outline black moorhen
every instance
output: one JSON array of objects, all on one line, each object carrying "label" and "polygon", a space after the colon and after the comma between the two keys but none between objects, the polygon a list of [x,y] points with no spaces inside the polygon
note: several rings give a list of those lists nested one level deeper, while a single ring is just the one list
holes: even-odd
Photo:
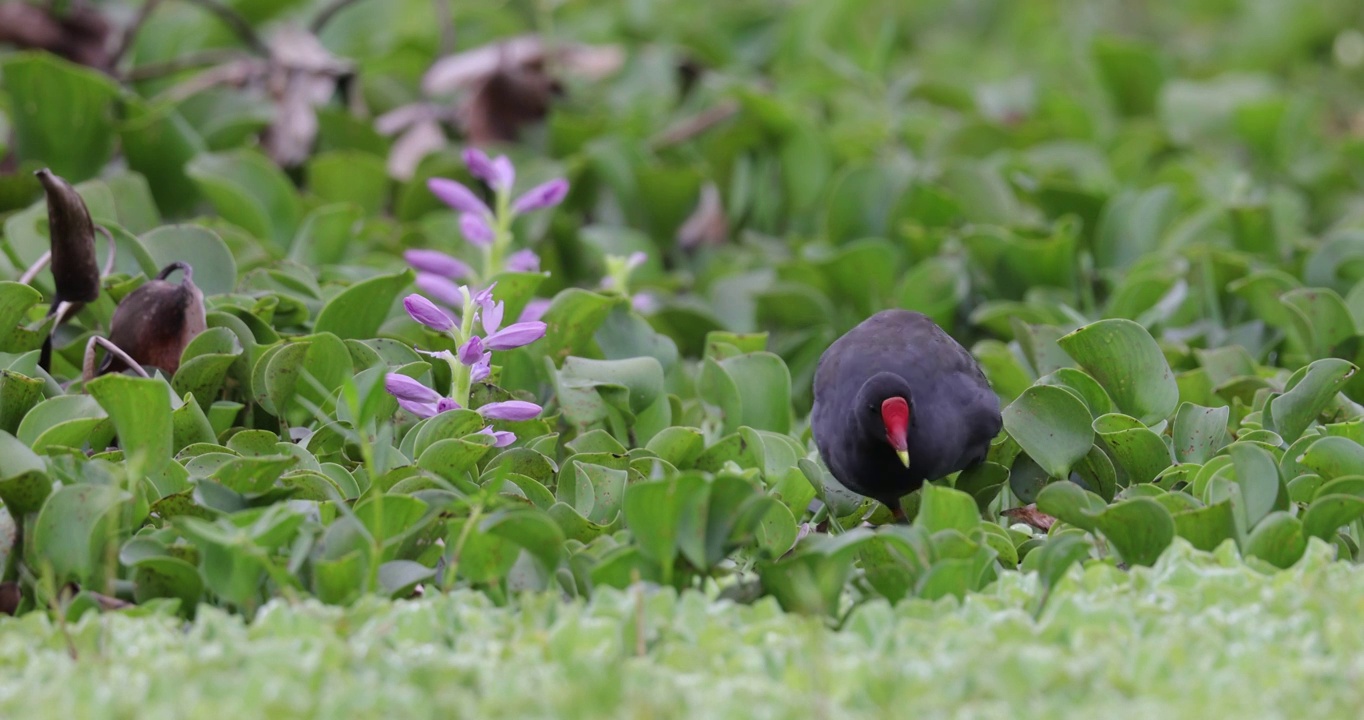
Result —
[{"label": "black moorhen", "polygon": [[812,434],[823,460],[835,478],[847,489],[887,505],[898,520],[905,520],[899,499],[935,479],[981,463],[1002,426],[999,400],[972,355],[924,314],[892,308],[875,314],[834,342],[822,355],[814,378],[814,402],[810,418]]}]

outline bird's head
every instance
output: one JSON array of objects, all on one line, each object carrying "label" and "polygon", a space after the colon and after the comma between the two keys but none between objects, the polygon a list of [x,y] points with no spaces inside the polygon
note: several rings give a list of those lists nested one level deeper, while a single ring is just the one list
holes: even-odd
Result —
[{"label": "bird's head", "polygon": [[910,465],[909,440],[910,430],[913,425],[913,400],[910,387],[901,376],[884,372],[874,375],[865,382],[859,392],[859,415],[865,432],[887,442],[907,469]]}]

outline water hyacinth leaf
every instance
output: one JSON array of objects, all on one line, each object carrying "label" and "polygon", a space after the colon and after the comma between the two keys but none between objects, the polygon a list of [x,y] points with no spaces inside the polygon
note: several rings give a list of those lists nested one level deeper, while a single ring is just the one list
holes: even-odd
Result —
[{"label": "water hyacinth leaf", "polygon": [[1345,476],[1364,475],[1364,447],[1344,437],[1326,436],[1318,439],[1309,446],[1298,461],[1304,467],[1320,475],[1328,481]]},{"label": "water hyacinth leaf", "polygon": [[1309,537],[1316,537],[1329,541],[1339,528],[1364,517],[1364,498],[1357,495],[1335,494],[1319,494],[1311,502],[1301,516],[1304,533]]},{"label": "water hyacinth leaf", "polygon": [[203,594],[204,584],[198,569],[193,565],[177,557],[162,556],[144,558],[133,564],[134,600],[141,605],[155,598],[174,598],[180,600],[180,613],[188,617],[193,613]]},{"label": "water hyacinth leaf", "polygon": [[571,355],[587,355],[586,351],[594,335],[614,307],[623,302],[622,298],[595,293],[575,288],[571,288],[557,294],[541,319],[547,327],[545,336],[528,347],[528,352],[549,357],[557,366]]},{"label": "water hyacinth leaf", "polygon": [[1279,476],[1277,465],[1268,451],[1253,444],[1242,441],[1232,445],[1229,450],[1236,472],[1236,481],[1240,487],[1243,504],[1240,508],[1244,515],[1247,527],[1253,527],[1274,509],[1280,496],[1282,483]]},{"label": "water hyacinth leaf", "polygon": [[1203,463],[1218,452],[1227,442],[1226,433],[1230,410],[1226,406],[1214,408],[1204,407],[1185,402],[1180,405],[1173,424],[1173,443],[1176,460],[1181,463]]},{"label": "water hyacinth leaf", "polygon": [[1062,521],[1093,533],[1097,527],[1097,517],[1107,508],[1107,503],[1099,496],[1082,488],[1075,483],[1064,481],[1049,484],[1037,495],[1036,502],[1038,510],[1053,516]]},{"label": "water hyacinth leaf", "polygon": [[1179,399],[1177,383],[1164,354],[1146,329],[1137,323],[1123,319],[1108,319],[1086,325],[1060,338],[1057,342],[1090,375],[1100,383],[1120,410],[1148,424],[1163,420],[1175,410]]},{"label": "water hyacinth leaf", "polygon": [[791,376],[783,360],[777,355],[766,352],[744,354],[719,361],[718,365],[731,379],[738,394],[739,417],[733,419],[736,426],[746,426],[761,430],[783,433],[788,432],[791,424],[791,409],[790,398]]},{"label": "water hyacinth leaf", "polygon": [[336,150],[317,154],[310,159],[306,169],[309,190],[327,203],[352,203],[369,215],[377,215],[387,202],[390,186],[390,181],[381,158],[371,153],[354,150]]},{"label": "water hyacinth leaf", "polygon": [[1002,411],[1004,428],[1026,453],[1052,477],[1066,477],[1076,463],[1088,453],[1093,444],[1094,434],[1088,409],[1083,402],[1070,392],[1054,386],[1038,385],[1028,388]]},{"label": "water hyacinth leaf", "polygon": [[1237,526],[1232,502],[1224,500],[1204,507],[1175,512],[1173,516],[1176,534],[1186,540],[1197,549],[1210,552],[1214,550],[1225,541],[1237,538]]},{"label": "water hyacinth leaf", "polygon": [[7,432],[0,431],[0,500],[13,516],[19,517],[39,509],[51,492],[52,482],[47,472],[47,467],[42,459],[17,438]]},{"label": "water hyacinth leaf", "polygon": [[1120,554],[1124,561],[1132,565],[1153,565],[1172,540],[1175,533],[1174,521],[1170,513],[1159,503],[1149,498],[1136,498],[1115,503],[1099,514],[1096,523],[1098,528]]},{"label": "water hyacinth leaf", "polygon": [[969,494],[950,488],[927,483],[923,489],[923,494],[919,512],[914,521],[914,525],[932,533],[947,529],[952,529],[967,534],[980,523],[980,516],[975,502]]},{"label": "water hyacinth leaf", "polygon": [[1132,417],[1115,413],[1097,418],[1093,424],[1094,430],[1114,458],[1116,465],[1124,472],[1128,485],[1150,482],[1171,464],[1170,451],[1160,436]]},{"label": "water hyacinth leaf", "polygon": [[655,435],[647,444],[646,448],[679,469],[688,469],[704,450],[705,438],[699,429],[680,426],[672,426]]},{"label": "water hyacinth leaf", "polygon": [[1100,385],[1091,377],[1078,369],[1067,367],[1062,367],[1038,379],[1036,383],[1040,385],[1052,385],[1069,389],[1075,392],[1085,403],[1088,407],[1092,416],[1096,418],[1112,411],[1112,401]]},{"label": "water hyacinth leaf", "polygon": [[171,401],[171,389],[160,379],[135,378],[122,375],[106,375],[87,383],[86,389],[107,413],[114,425],[125,455],[129,461],[138,463],[137,467],[144,473],[155,474],[170,460],[172,454],[173,428]]},{"label": "water hyacinth leaf", "polygon": [[1284,393],[1271,399],[1269,406],[1274,425],[1273,429],[1288,443],[1294,443],[1329,404],[1355,373],[1357,369],[1351,362],[1334,358],[1326,358],[1312,362],[1306,367],[1295,372],[1286,385]]},{"label": "water hyacinth leaf", "polygon": [[[378,584],[383,593],[391,598],[401,598],[409,596],[417,585],[432,578],[436,573],[435,569],[410,560],[393,560],[384,563],[378,568],[377,575]],[[464,557],[468,558],[476,556],[476,552],[470,552]],[[466,543],[466,549],[475,550],[477,548],[471,548]],[[463,567],[468,568],[469,563]]]},{"label": "water hyacinth leaf", "polygon": [[139,238],[149,255],[159,268],[174,262],[183,262],[193,268],[195,284],[205,293],[211,295],[231,293],[237,285],[237,262],[220,236],[208,229],[193,225],[172,225],[155,229]]},{"label": "water hyacinth leaf", "polygon": [[1041,491],[1053,477],[1027,453],[1018,453],[1008,471],[1008,480],[1010,489],[1020,502],[1027,504],[1035,501]]},{"label": "water hyacinth leaf", "polygon": [[1120,37],[1105,36],[1094,39],[1091,52],[1105,88],[1119,112],[1127,116],[1150,115],[1155,111],[1160,87],[1164,83],[1167,74],[1162,56],[1154,46]]},{"label": "water hyacinth leaf", "polygon": [[982,340],[971,347],[971,353],[980,364],[991,386],[1004,402],[1012,402],[1033,384],[1034,378],[1021,359],[1004,343],[997,340]]},{"label": "water hyacinth leaf", "polygon": [[200,198],[198,190],[185,172],[185,166],[197,155],[207,150],[202,137],[184,118],[175,105],[170,103],[155,105],[138,101],[132,96],[124,96],[125,118],[118,128],[122,151],[130,168],[145,177],[159,209],[168,215],[177,216],[188,214]]},{"label": "water hyacinth leaf", "polygon": [[271,241],[281,249],[287,248],[303,215],[302,205],[292,184],[279,167],[258,152],[250,150],[236,150],[227,152],[197,155],[186,167],[186,172],[223,217],[261,239]]},{"label": "water hyacinth leaf", "polygon": [[114,486],[82,484],[64,487],[52,494],[42,506],[32,531],[32,542],[26,546],[27,562],[34,568],[51,567],[58,582],[70,581],[102,587],[103,572],[108,554],[104,552],[109,542],[120,542],[119,517],[115,510],[131,496]]},{"label": "water hyacinth leaf", "polygon": [[344,340],[352,339],[363,340],[376,336],[384,322],[389,316],[398,297],[412,282],[414,275],[409,268],[397,273],[370,278],[351,285],[324,305],[314,324],[314,332],[328,332]]},{"label": "water hyacinth leaf", "polygon": [[1301,558],[1307,547],[1307,538],[1302,521],[1283,511],[1276,511],[1260,521],[1250,533],[1244,545],[1243,552],[1245,556],[1259,558],[1282,570],[1290,567]]},{"label": "water hyacinth leaf", "polygon": [[561,394],[560,402],[568,418],[587,425],[605,418],[605,408],[609,406],[631,417],[642,412],[656,402],[663,392],[664,381],[662,368],[653,357],[640,357],[621,360],[594,360],[577,357],[570,357],[564,360],[562,368],[556,372],[556,385]]},{"label": "water hyacinth leaf", "polygon": [[45,382],[41,379],[27,376],[11,370],[0,370],[0,431],[15,433],[26,414],[42,401]]},{"label": "water hyacinth leaf", "polygon": [[564,536],[559,526],[545,513],[529,509],[498,510],[483,520],[479,529],[486,534],[502,538],[515,543],[537,560],[545,571],[551,571],[559,565],[563,552]]},{"label": "water hyacinth leaf", "polygon": [[112,104],[119,93],[117,86],[106,75],[70,62],[48,53],[31,52],[14,55],[4,60],[1,85],[10,98],[29,98],[35,101],[11,103],[8,109],[14,133],[14,150],[19,160],[46,163],[58,174],[76,183],[96,176],[112,156],[115,143]]},{"label": "water hyacinth leaf", "polygon": [[1315,357],[1328,356],[1335,346],[1357,333],[1355,321],[1343,299],[1333,290],[1326,288],[1296,288],[1283,293],[1280,298],[1292,321],[1292,326],[1304,347]]},{"label": "water hyacinth leaf", "polygon": [[1025,560],[1035,568],[1044,587],[1055,587],[1065,575],[1071,566],[1089,556],[1091,547],[1085,539],[1073,534],[1065,534],[1053,538],[1033,553],[1028,554],[1028,558],[1036,556],[1035,560]]},{"label": "water hyacinth leaf", "polygon": [[30,308],[42,301],[42,293],[27,285],[13,282],[0,282],[0,352],[13,353],[25,352],[38,349],[47,335],[27,329],[25,319]]}]

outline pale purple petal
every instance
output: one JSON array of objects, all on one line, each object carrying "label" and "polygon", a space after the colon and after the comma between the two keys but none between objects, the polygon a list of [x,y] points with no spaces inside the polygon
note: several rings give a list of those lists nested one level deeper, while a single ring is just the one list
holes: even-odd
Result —
[{"label": "pale purple petal", "polygon": [[533,188],[515,200],[511,209],[514,214],[518,214],[555,206],[564,200],[569,190],[569,183],[564,179],[560,178],[545,183]]},{"label": "pale purple petal", "polygon": [[475,294],[473,298],[473,302],[481,306],[489,301],[497,283],[495,282],[484,289]]},{"label": "pale purple petal", "polygon": [[539,320],[549,308],[552,303],[551,299],[535,298],[528,302],[517,321],[520,322],[530,322]]},{"label": "pale purple petal", "polygon": [[491,244],[495,238],[495,233],[482,216],[471,213],[462,213],[459,222],[461,232],[470,243],[479,247],[485,247]]},{"label": "pale purple petal", "polygon": [[462,408],[460,404],[451,398],[441,397],[436,405],[436,413],[442,413]]},{"label": "pale purple petal", "polygon": [[507,258],[505,263],[507,271],[516,272],[538,272],[540,269],[540,259],[536,253],[528,249],[524,249],[514,253]]},{"label": "pale purple petal", "polygon": [[634,270],[644,264],[648,258],[647,254],[641,251],[637,251],[628,257],[625,264],[625,269],[628,271]]},{"label": "pale purple petal", "polygon": [[505,447],[515,442],[516,438],[514,433],[507,431],[495,431],[491,424],[474,434],[488,435],[495,438],[494,447]]},{"label": "pale purple petal", "polygon": [[445,277],[423,272],[417,274],[415,281],[416,286],[423,293],[439,302],[451,307],[462,307],[465,301],[465,297],[461,291],[461,287]]},{"label": "pale purple petal", "polygon": [[404,258],[408,264],[418,271],[445,277],[451,279],[462,279],[473,273],[469,265],[458,259],[441,251],[425,249],[414,249],[404,252]]},{"label": "pale purple petal", "polygon": [[642,292],[635,294],[631,299],[632,308],[638,312],[647,314],[654,312],[658,309],[659,304],[655,296],[649,293]]},{"label": "pale purple petal", "polygon": [[430,403],[421,403],[413,402],[399,398],[398,401],[399,407],[409,413],[419,418],[428,418],[437,414],[437,408],[436,404]]},{"label": "pale purple petal", "polygon": [[495,420],[524,421],[532,419],[539,415],[542,410],[541,406],[530,402],[514,400],[490,403],[478,408],[478,413],[486,419]]},{"label": "pale purple petal", "polygon": [[449,315],[423,296],[415,294],[411,294],[404,299],[403,304],[409,315],[416,321],[434,330],[442,332],[447,332],[455,326],[454,320]]},{"label": "pale purple petal", "polygon": [[476,148],[467,148],[463,154],[463,158],[471,174],[483,181],[496,191],[501,192],[509,190],[514,182],[515,171],[509,159],[504,156],[500,156],[495,159],[491,159],[482,151]]},{"label": "pale purple petal", "polygon": [[425,351],[414,347],[415,352],[437,359],[447,362],[451,362],[455,360],[454,354],[447,350],[437,351]]},{"label": "pale purple petal", "polygon": [[463,213],[470,213],[482,216],[490,216],[491,212],[485,203],[469,188],[454,180],[443,178],[433,178],[428,181],[428,189],[441,201],[452,208]]},{"label": "pale purple petal", "polygon": [[492,302],[490,298],[483,300],[481,311],[482,326],[485,333],[496,333],[501,326],[504,313],[504,303],[500,302]]},{"label": "pale purple petal", "polygon": [[440,394],[414,379],[404,375],[391,373],[385,376],[385,388],[388,393],[399,399],[415,403],[429,404],[439,402]]},{"label": "pale purple petal", "polygon": [[471,367],[470,376],[471,382],[478,382],[487,378],[491,373],[491,352],[485,352],[483,356]]},{"label": "pale purple petal", "polygon": [[477,363],[482,357],[484,353],[481,337],[475,336],[469,339],[463,346],[459,348],[458,357],[459,361],[465,365],[471,366]]},{"label": "pale purple petal", "polygon": [[530,321],[528,322],[518,322],[490,335],[484,339],[484,346],[492,350],[506,350],[521,347],[537,341],[545,335],[547,328],[546,323],[539,321]]}]

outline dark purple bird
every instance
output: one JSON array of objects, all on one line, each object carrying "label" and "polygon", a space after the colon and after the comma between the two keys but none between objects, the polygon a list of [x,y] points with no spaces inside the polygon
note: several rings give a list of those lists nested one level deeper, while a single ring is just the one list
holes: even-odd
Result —
[{"label": "dark purple bird", "polygon": [[823,460],[835,478],[847,489],[887,505],[898,519],[905,519],[899,500],[924,484],[981,462],[1003,426],[999,400],[972,355],[924,314],[896,309],[878,312],[835,341],[822,355],[814,378],[814,404],[810,418],[812,434]]}]

